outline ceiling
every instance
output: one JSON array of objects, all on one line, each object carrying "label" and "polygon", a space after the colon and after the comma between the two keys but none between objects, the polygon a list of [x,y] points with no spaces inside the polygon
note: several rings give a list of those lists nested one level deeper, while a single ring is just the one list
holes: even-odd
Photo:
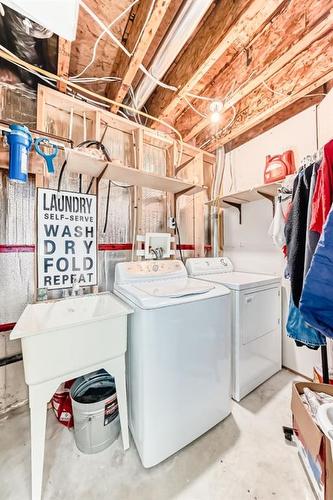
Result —
[{"label": "ceiling", "polygon": [[[126,55],[106,33],[100,39],[93,62],[81,77],[115,77],[120,81],[84,83],[85,87],[120,103],[129,102],[132,90],[136,91],[144,78],[151,82],[151,76],[144,76],[143,69],[149,70],[152,64],[155,73],[167,57],[167,66],[158,77],[162,85],[154,84],[144,101],[145,108],[149,114],[172,125],[180,132],[184,140],[211,151],[223,144],[230,149],[295,114],[306,107],[317,103],[323,98],[333,77],[333,0],[142,0],[134,2],[130,0],[84,0],[105,26],[117,19],[110,31],[131,55]],[[58,75],[76,77],[91,61],[95,43],[102,29],[81,7],[79,17],[77,39],[72,44],[60,39],[58,46]],[[191,1],[193,6],[197,2],[197,19],[189,16],[187,24],[177,24]],[[212,111],[218,106],[212,101],[218,101],[222,109],[215,115],[216,123],[212,123]],[[171,31],[176,30],[167,50],[165,46]],[[164,125],[152,120],[150,126],[163,129]],[[111,111],[118,112],[120,107],[114,104]],[[66,85],[61,84],[58,89],[66,92]]]}]

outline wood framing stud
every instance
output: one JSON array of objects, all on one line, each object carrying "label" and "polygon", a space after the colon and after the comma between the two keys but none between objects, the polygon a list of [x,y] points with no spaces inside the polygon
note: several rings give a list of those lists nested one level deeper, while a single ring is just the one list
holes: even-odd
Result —
[{"label": "wood framing stud", "polygon": [[[133,54],[130,58],[120,49],[119,49],[114,67],[116,76],[122,79],[121,84],[113,84],[108,87],[107,93],[108,97],[120,103],[122,103],[135,77],[164,16],[170,4],[171,0],[157,0],[151,11],[151,0],[142,0],[139,5],[126,43],[126,48]],[[114,112],[118,111],[118,106],[114,106],[110,109]]]},{"label": "wood framing stud", "polygon": [[[57,75],[63,77],[68,78],[69,74],[70,59],[71,49],[71,42],[63,38],[58,38],[58,56],[57,71]],[[66,84],[63,82],[57,82],[57,89],[62,92],[66,92]]]}]

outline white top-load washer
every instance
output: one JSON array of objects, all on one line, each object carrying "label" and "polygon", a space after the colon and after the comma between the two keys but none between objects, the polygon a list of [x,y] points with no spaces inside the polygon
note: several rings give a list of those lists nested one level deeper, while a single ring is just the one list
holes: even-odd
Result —
[{"label": "white top-load washer", "polygon": [[216,258],[193,258],[187,259],[186,266],[190,276],[212,283],[223,284],[232,290],[232,394],[234,399],[238,401],[270,377],[281,369],[281,293],[280,288],[281,280],[277,276],[234,271],[233,265],[229,258],[225,257]]},{"label": "white top-load washer", "polygon": [[178,260],[148,261],[118,263],[116,266],[114,292],[134,309],[128,326],[127,374],[129,409],[129,426],[144,467],[154,466],[197,438],[226,417],[231,412],[231,292],[225,287],[188,278],[184,264]]}]

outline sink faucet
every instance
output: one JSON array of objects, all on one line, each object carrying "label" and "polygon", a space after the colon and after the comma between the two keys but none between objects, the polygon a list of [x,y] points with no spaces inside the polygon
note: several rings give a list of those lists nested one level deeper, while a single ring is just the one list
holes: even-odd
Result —
[{"label": "sink faucet", "polygon": [[72,288],[71,295],[74,296],[78,295],[80,291],[80,287],[76,279],[74,279],[72,284]]}]

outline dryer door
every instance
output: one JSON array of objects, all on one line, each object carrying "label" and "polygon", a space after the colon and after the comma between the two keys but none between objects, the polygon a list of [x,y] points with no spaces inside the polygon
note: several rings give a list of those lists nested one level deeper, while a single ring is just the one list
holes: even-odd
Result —
[{"label": "dryer door", "polygon": [[280,319],[280,287],[261,287],[256,289],[246,290],[240,293],[240,312],[241,340],[243,346],[277,329]]}]

